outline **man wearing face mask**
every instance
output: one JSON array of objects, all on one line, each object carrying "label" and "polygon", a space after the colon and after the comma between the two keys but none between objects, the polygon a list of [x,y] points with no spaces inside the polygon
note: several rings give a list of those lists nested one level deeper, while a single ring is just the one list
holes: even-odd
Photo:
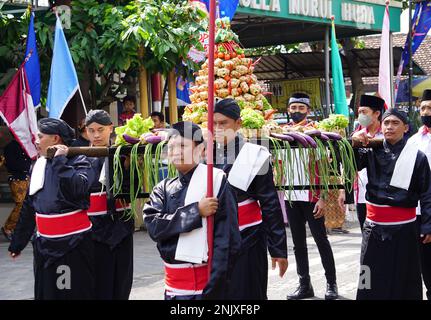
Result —
[{"label": "man wearing face mask", "polygon": [[287,110],[289,115],[290,120],[285,126],[294,128],[297,127],[314,127],[315,125],[313,121],[310,121],[307,117],[310,113],[310,98],[307,94],[301,93],[293,93],[290,99],[289,98],[288,106]]},{"label": "man wearing face mask", "polygon": [[[295,300],[309,298],[314,296],[314,292],[309,273],[309,267],[308,252],[306,240],[306,230],[305,225],[308,224],[319,251],[325,271],[325,276],[327,280],[327,286],[325,294],[325,300],[332,300],[337,299],[338,294],[335,265],[333,254],[327,235],[325,225],[324,210],[325,202],[318,193],[314,194],[309,190],[295,190],[289,194],[286,194],[285,201],[288,221],[290,226],[294,245],[294,251],[297,264],[297,273],[299,277],[299,285],[295,291],[286,297],[290,300]],[[291,129],[295,130],[298,127],[314,127],[314,123],[308,120],[307,116],[310,112],[310,97],[302,93],[296,93],[289,99],[288,110],[291,121],[286,125]],[[309,168],[304,167],[303,163],[295,159],[300,159],[299,153],[293,154],[298,149],[292,149],[292,161],[297,162],[292,165],[299,170],[294,171],[293,184],[300,186],[306,184],[306,172]]]},{"label": "man wearing face mask", "polygon": [[[409,140],[417,144],[419,148],[427,157],[429,163],[431,164],[431,89],[423,91],[422,101],[420,105],[420,114],[423,125],[416,134],[412,136]],[[419,248],[423,281],[427,289],[427,299],[431,301],[431,244],[424,244],[419,240]],[[420,206],[417,206],[416,213],[417,217],[416,219],[418,228],[420,228],[422,219]],[[420,232],[418,232],[419,236]]]},{"label": "man wearing face mask", "polygon": [[[383,138],[383,135],[381,131],[381,119],[384,108],[385,101],[379,97],[367,95],[362,95],[360,99],[360,105],[358,109],[358,118],[359,126],[353,134],[359,134],[364,136],[368,139],[377,138]],[[368,180],[366,167],[359,172],[356,180],[354,186],[355,193],[354,198],[356,204],[357,216],[362,231],[366,216],[366,204],[365,197],[366,187]],[[345,210],[345,190],[340,190],[338,201],[341,208]]]}]

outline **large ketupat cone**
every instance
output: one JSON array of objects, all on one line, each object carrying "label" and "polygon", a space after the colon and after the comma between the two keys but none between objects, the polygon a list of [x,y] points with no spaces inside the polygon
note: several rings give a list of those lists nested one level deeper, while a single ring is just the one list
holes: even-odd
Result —
[{"label": "large ketupat cone", "polygon": [[[275,112],[262,93],[264,92],[258,82],[257,77],[253,74],[254,70],[255,62],[250,58],[245,57],[244,51],[238,44],[239,41],[237,36],[231,29],[230,22],[228,18],[217,19],[216,24],[217,28],[215,41],[217,46],[215,56],[215,68],[214,72],[215,76],[214,84],[215,90],[215,97],[219,99],[231,98],[237,101],[242,110],[247,109],[251,109],[255,111],[254,113],[248,113],[248,115],[254,114],[255,116],[260,115],[264,121],[249,121],[243,122],[243,127],[250,129],[261,129],[265,123],[265,120],[270,120]],[[208,108],[208,58],[197,73],[194,86],[190,88],[190,97],[191,103],[185,109],[183,120],[197,123],[203,127],[207,127],[208,116],[207,112]],[[258,122],[260,127],[255,127]]]}]

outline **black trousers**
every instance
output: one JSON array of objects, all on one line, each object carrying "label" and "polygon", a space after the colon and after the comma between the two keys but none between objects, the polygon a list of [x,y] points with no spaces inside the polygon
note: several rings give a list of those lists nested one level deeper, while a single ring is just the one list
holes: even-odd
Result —
[{"label": "black trousers", "polygon": [[133,233],[122,240],[122,242],[112,249],[106,244],[94,241],[95,247],[95,254],[96,260],[95,264],[96,274],[96,299],[105,300],[128,300],[131,291],[133,279]]},{"label": "black trousers", "polygon": [[421,215],[417,215],[417,226],[419,242],[419,253],[421,262],[421,266],[422,278],[426,288],[427,289],[426,293],[428,301],[431,300],[431,243],[425,244],[422,243],[423,239],[420,238]]},{"label": "black trousers", "polygon": [[419,253],[417,238],[416,222],[409,223],[398,225],[379,225],[365,221],[361,249],[361,270],[360,279],[357,292],[357,300],[422,300],[422,286],[420,270]]},{"label": "black trousers", "polygon": [[94,245],[91,239],[91,235],[88,231],[77,247],[67,253],[48,266],[44,268],[45,260],[37,250],[34,250],[34,264],[35,286],[35,300],[91,300],[95,298],[95,272],[94,267],[95,263],[94,256]]},{"label": "black trousers", "polygon": [[361,230],[361,232],[363,231],[363,227],[366,219],[367,210],[366,208],[366,204],[364,203],[358,203],[357,205],[356,203],[357,216]]},{"label": "black trousers", "polygon": [[255,235],[256,237],[254,243],[248,247],[242,247],[239,256],[233,266],[230,277],[229,292],[227,296],[229,300],[267,300],[267,294],[268,270],[267,245],[267,239],[264,232],[259,232]]},{"label": "black trousers", "polygon": [[307,222],[317,246],[325,272],[327,282],[331,284],[336,283],[336,275],[335,264],[332,250],[327,236],[324,217],[317,219],[314,218],[313,213],[315,203],[299,201],[294,201],[290,203],[286,201],[287,216],[292,235],[294,247],[294,251],[297,267],[297,272],[301,284],[306,284],[310,281],[309,270],[308,250],[306,240],[306,224]]}]

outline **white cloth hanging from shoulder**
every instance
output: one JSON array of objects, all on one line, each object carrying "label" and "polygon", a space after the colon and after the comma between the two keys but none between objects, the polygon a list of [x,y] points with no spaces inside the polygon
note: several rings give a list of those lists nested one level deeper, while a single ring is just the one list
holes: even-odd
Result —
[{"label": "white cloth hanging from shoulder", "polygon": [[31,176],[30,180],[29,195],[34,195],[34,194],[42,189],[44,185],[45,176],[45,172],[47,161],[46,157],[40,156],[37,160],[34,165]]},{"label": "white cloth hanging from shoulder", "polygon": [[[186,233],[181,233],[178,241],[175,256],[175,260],[194,263],[200,263],[208,261],[207,223],[207,219],[202,216],[202,227]],[[199,201],[206,196],[207,190],[207,166],[203,164],[199,164],[195,170],[190,181],[186,195],[184,204],[185,206]],[[223,179],[225,175],[223,171],[215,168],[213,169],[214,197],[218,196]]]},{"label": "white cloth hanging from shoulder", "polygon": [[104,161],[100,174],[99,179],[98,181],[104,186],[106,186],[106,176],[105,167],[105,163]]},{"label": "white cloth hanging from shoulder", "polygon": [[255,144],[249,143],[245,143],[242,148],[237,157],[230,171],[228,179],[229,183],[234,186],[243,191],[247,191],[250,185],[255,177],[261,169],[270,156],[271,154],[266,147]]},{"label": "white cloth hanging from shoulder", "polygon": [[419,150],[418,144],[413,141],[415,140],[408,140],[396,162],[395,166],[390,183],[390,187],[391,186],[406,190],[409,188],[414,168],[416,162],[417,154]]}]

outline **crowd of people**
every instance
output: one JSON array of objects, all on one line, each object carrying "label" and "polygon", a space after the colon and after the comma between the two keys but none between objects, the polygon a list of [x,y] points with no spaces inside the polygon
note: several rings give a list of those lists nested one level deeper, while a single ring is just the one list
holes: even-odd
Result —
[{"label": "crowd of people", "polygon": [[[296,300],[314,297],[314,292],[310,277],[306,236],[307,223],[319,251],[327,282],[325,300],[338,299],[335,261],[325,226],[324,210],[327,200],[323,195],[295,189],[292,198],[281,202],[274,182],[271,154],[265,147],[246,142],[239,132],[241,125],[240,108],[234,99],[225,99],[217,102],[214,111],[214,197],[206,197],[207,173],[204,136],[200,127],[190,122],[177,122],[168,131],[168,159],[178,171],[178,177],[164,179],[152,191],[143,209],[143,216],[148,234],[156,243],[165,268],[165,300],[224,299],[267,300],[268,265],[267,251],[271,258],[273,268],[277,267],[282,278],[288,267],[287,235],[282,211],[285,207],[292,238],[299,286],[286,298]],[[37,147],[40,156],[31,169],[29,159],[25,167],[13,167],[13,161],[7,161],[11,174],[11,186],[17,206],[2,230],[11,241],[9,251],[12,258],[16,259],[32,238],[34,252],[35,299],[128,299],[133,282],[133,243],[134,221],[123,217],[130,205],[127,201],[108,199],[103,184],[105,178],[104,159],[81,156],[67,157],[68,147],[73,145],[110,146],[113,122],[109,114],[102,110],[91,110],[80,126],[80,138],[74,141],[74,130],[62,120],[47,118],[40,120]],[[404,112],[391,108],[385,111],[383,99],[365,94],[359,101],[359,125],[351,139],[364,147],[354,150],[359,171],[354,196],[363,237],[359,265],[369,271],[369,285],[358,282],[357,299],[422,299],[422,277],[427,289],[427,298],[431,299],[431,170],[431,90],[425,90],[420,108],[423,125],[409,140],[404,135],[409,129],[407,116]],[[287,108],[290,120],[286,125],[293,128],[299,126],[314,127],[314,123],[308,119],[311,109],[309,96],[296,92],[289,100]],[[73,275],[65,287],[58,286],[58,269],[66,265]],[[119,119],[128,120],[135,113],[133,99],[125,99],[125,109]],[[151,113],[156,130],[166,127],[162,113]],[[300,182],[306,168],[299,162],[293,178]],[[380,147],[366,148],[372,138],[382,138],[384,143]],[[348,197],[340,190],[338,201],[343,210]],[[206,230],[213,224],[213,240],[208,242]],[[11,144],[11,157],[18,157],[20,151]],[[48,148],[56,148],[54,158],[47,158]],[[128,161],[122,157],[126,170]]]}]

